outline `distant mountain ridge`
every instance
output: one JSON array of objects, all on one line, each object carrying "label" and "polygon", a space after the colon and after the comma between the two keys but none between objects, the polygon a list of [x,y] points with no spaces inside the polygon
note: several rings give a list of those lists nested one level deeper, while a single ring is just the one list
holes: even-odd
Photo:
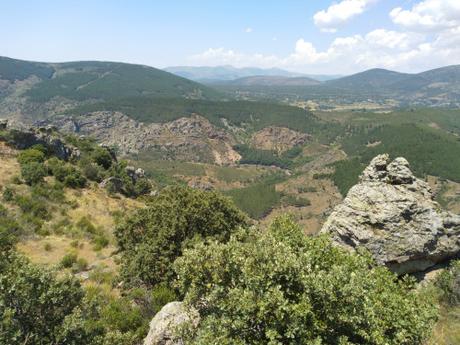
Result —
[{"label": "distant mountain ridge", "polygon": [[[452,65],[414,74],[406,73],[402,73],[384,69],[372,69],[334,80],[325,82],[326,85],[340,88],[346,88],[360,90],[369,90],[369,89],[390,91],[392,90],[413,92],[427,87],[434,88],[450,86],[455,88],[460,87],[460,65]],[[444,85],[435,85],[439,83]]]},{"label": "distant mountain ridge", "polygon": [[220,83],[221,84],[232,85],[249,86],[253,85],[262,86],[307,86],[318,85],[322,83],[317,80],[307,77],[294,77],[272,76],[251,76],[249,77],[239,78],[234,80],[226,81],[215,82],[216,84]]},{"label": "distant mountain ridge", "polygon": [[271,68],[267,69],[252,67],[239,68],[229,65],[225,65],[221,66],[177,66],[164,68],[164,70],[189,79],[201,82],[214,82],[219,81],[234,80],[247,77],[262,76],[293,77],[306,77],[321,81],[333,79],[341,77],[340,75],[312,75],[294,72],[289,71],[277,68]]}]

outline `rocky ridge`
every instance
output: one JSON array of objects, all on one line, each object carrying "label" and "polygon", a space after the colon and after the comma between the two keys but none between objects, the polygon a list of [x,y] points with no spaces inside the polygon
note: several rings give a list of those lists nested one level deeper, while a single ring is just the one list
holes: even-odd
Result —
[{"label": "rocky ridge", "polygon": [[170,157],[174,159],[191,161],[208,162],[223,164],[233,163],[240,159],[240,155],[231,147],[236,143],[234,138],[223,130],[215,127],[206,119],[198,115],[193,115],[189,117],[180,118],[174,121],[166,123],[140,123],[119,112],[99,111],[72,118],[67,116],[55,117],[51,120],[47,120],[43,123],[54,125],[64,132],[76,133],[83,135],[90,135],[98,141],[111,146],[117,146],[122,154],[135,154],[147,151],[152,151],[160,153],[162,157]]},{"label": "rocky ridge", "polygon": [[420,272],[439,263],[460,255],[460,216],[444,211],[433,199],[433,195],[428,184],[414,176],[406,159],[400,157],[392,161],[386,153],[375,157],[361,175],[359,183],[350,189],[345,199],[336,207],[323,226],[321,233],[330,233],[334,242],[350,250],[361,248],[367,249],[379,264],[385,265],[398,274]]},{"label": "rocky ridge", "polygon": [[10,124],[8,120],[0,120],[0,130],[7,130],[8,134],[5,138],[8,144],[18,149],[26,149],[36,145],[42,145],[45,147],[57,157],[64,160],[68,160],[72,158],[78,158],[80,155],[80,151],[75,147],[64,142],[57,132],[55,127],[50,126],[37,128],[31,127],[27,129],[16,127],[15,124]]}]

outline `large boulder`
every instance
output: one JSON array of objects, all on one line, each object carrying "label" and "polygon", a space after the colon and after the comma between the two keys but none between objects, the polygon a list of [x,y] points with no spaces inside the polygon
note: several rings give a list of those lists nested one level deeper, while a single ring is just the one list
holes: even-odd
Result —
[{"label": "large boulder", "polygon": [[183,345],[184,343],[182,339],[177,334],[181,326],[185,326],[188,324],[193,327],[196,327],[199,321],[199,314],[194,310],[190,310],[181,302],[170,302],[163,307],[155,316],[150,323],[150,328],[147,336],[144,340],[144,345]]},{"label": "large boulder", "polygon": [[330,233],[334,242],[351,250],[361,247],[368,249],[379,264],[385,265],[398,274],[412,273],[422,271],[443,261],[460,256],[460,216],[442,210],[439,204],[434,201],[432,193],[427,183],[415,177],[411,171],[405,158],[397,158],[391,162],[388,154],[376,156],[361,175],[359,183],[351,188],[343,202],[336,207],[323,226],[321,233]]}]

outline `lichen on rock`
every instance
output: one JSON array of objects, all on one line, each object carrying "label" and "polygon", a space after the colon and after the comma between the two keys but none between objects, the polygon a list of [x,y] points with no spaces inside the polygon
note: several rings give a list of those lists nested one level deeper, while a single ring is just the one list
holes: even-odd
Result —
[{"label": "lichen on rock", "polygon": [[376,156],[361,175],[359,183],[351,188],[343,202],[336,207],[323,226],[321,233],[330,233],[334,242],[350,250],[360,247],[366,248],[379,264],[385,265],[398,274],[402,274],[422,271],[441,262],[458,256],[460,252],[460,216],[444,211],[433,199],[433,195],[428,184],[414,176],[406,159],[400,157],[391,161],[388,154]]}]

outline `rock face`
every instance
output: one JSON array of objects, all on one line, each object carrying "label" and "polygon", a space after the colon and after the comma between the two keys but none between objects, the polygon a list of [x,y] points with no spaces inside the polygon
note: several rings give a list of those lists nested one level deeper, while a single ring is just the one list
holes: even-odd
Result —
[{"label": "rock face", "polygon": [[198,115],[193,115],[175,120],[167,123],[144,123],[136,121],[119,112],[99,111],[71,118],[67,116],[56,116],[51,119],[43,121],[39,124],[51,124],[66,132],[90,135],[98,141],[111,146],[117,146],[121,154],[137,154],[145,151],[156,152],[159,156],[181,160],[207,162],[222,164],[234,163],[241,158],[232,147],[236,142],[234,138],[223,130],[213,125],[205,118]]},{"label": "rock face", "polygon": [[197,312],[187,310],[182,302],[170,302],[163,307],[155,316],[150,323],[150,328],[147,336],[144,340],[144,345],[182,345],[184,344],[183,340],[175,335],[177,328],[189,322],[193,326],[197,325],[199,321],[199,316]]},{"label": "rock face", "polygon": [[435,202],[428,184],[413,175],[405,158],[397,158],[391,162],[387,154],[376,156],[361,175],[359,183],[351,188],[343,202],[335,208],[322,228],[321,233],[330,233],[334,241],[340,245],[352,250],[358,247],[363,247],[369,250],[378,263],[385,265],[398,274],[422,271],[443,261],[460,255],[460,216],[441,210],[439,204]]},{"label": "rock face", "polygon": [[267,150],[274,150],[280,152],[285,151],[296,146],[304,144],[306,141],[310,139],[309,135],[302,133],[283,127],[270,126],[272,127],[267,127],[255,133],[251,139],[251,143],[255,148]]},{"label": "rock face", "polygon": [[[61,159],[66,160],[73,158],[77,158],[80,156],[80,152],[77,148],[67,144],[56,133],[56,129],[53,127],[41,127],[39,128],[31,128],[27,130],[10,129],[9,136],[7,140],[9,144],[18,149],[26,149],[39,144],[44,146],[56,156]],[[2,128],[6,129],[9,123],[5,122],[2,124]]]}]

